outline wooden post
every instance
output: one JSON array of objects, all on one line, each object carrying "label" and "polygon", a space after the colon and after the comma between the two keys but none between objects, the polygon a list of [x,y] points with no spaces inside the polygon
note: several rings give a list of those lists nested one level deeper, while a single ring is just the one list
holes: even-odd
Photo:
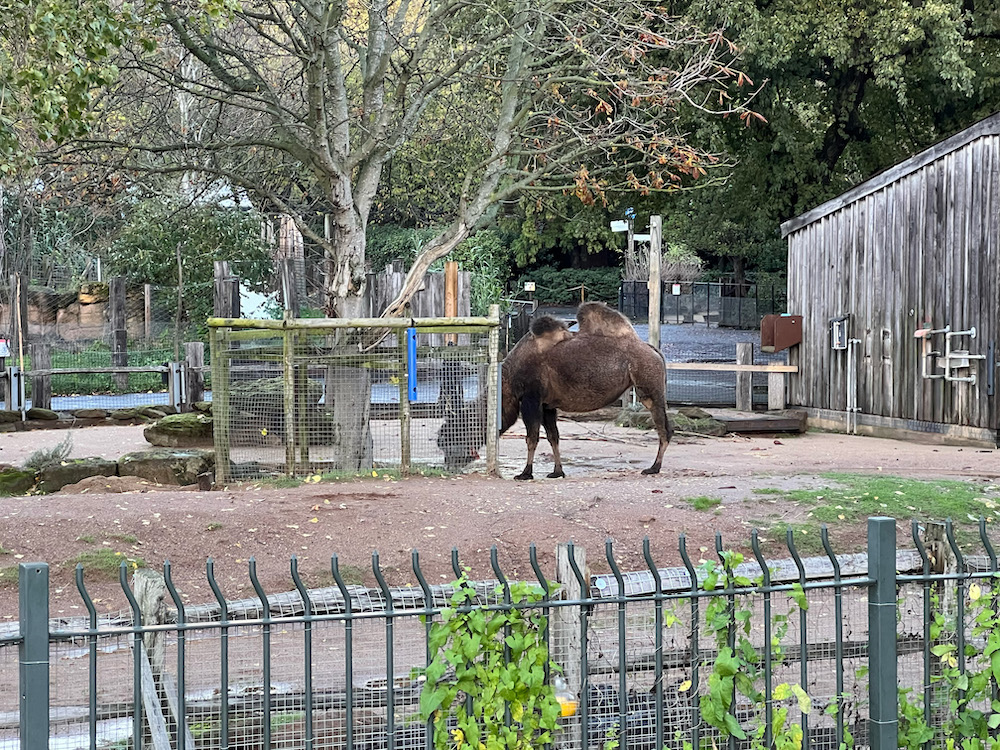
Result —
[{"label": "wooden post", "polygon": [[[753,411],[752,392],[752,372],[736,372],[736,410],[741,411]],[[753,364],[753,343],[737,343],[736,348],[736,364]]]},{"label": "wooden post", "polygon": [[[582,642],[580,620],[582,611],[580,606],[563,606],[550,609],[550,640],[553,650],[553,659],[560,665],[569,690],[580,699],[579,706],[586,700],[586,687],[587,675],[582,673],[582,657],[585,646]],[[569,546],[562,542],[556,549],[556,580],[560,585],[560,600],[579,601],[590,595],[588,590],[584,590],[570,563]],[[571,739],[579,736],[579,716],[568,720],[559,736],[571,743]],[[585,579],[589,580],[584,549],[574,546],[574,560]]]},{"label": "wooden post", "polygon": [[785,373],[776,372],[768,373],[768,410],[781,410],[785,409],[786,405],[785,391],[786,377]]},{"label": "wooden post", "polygon": [[[38,408],[51,409],[52,392],[50,375],[32,375],[31,381],[32,395],[32,406]],[[31,366],[33,370],[46,370],[51,369],[51,346],[47,343],[33,343],[28,346],[31,353]]]},{"label": "wooden post", "polygon": [[184,346],[185,352],[185,396],[184,411],[190,411],[192,405],[196,402],[204,400],[204,374],[201,369],[204,365],[204,352],[205,346],[203,342],[186,342]]},{"label": "wooden post", "polygon": [[9,346],[14,357],[29,341],[28,331],[27,276],[23,274],[11,274],[9,278],[10,284],[10,297],[11,301],[10,314],[11,321]]},{"label": "wooden post", "polygon": [[[165,633],[161,630],[152,630],[142,635],[141,672],[141,689],[147,737],[154,750],[167,750],[171,747],[169,734],[159,695],[159,687],[164,672],[165,654]],[[134,572],[132,584],[143,626],[147,627],[161,625],[165,622],[166,608],[164,600],[166,592],[163,576],[157,571],[147,568],[139,568]]]},{"label": "wooden post", "polygon": [[658,215],[650,216],[649,285],[649,307],[648,311],[649,331],[648,342],[659,352],[660,346],[661,299],[662,282],[661,284],[661,275],[662,218]]},{"label": "wooden post", "polygon": [[497,320],[498,325],[490,329],[489,340],[488,363],[486,381],[486,466],[487,474],[491,476],[499,476],[498,461],[498,446],[499,436],[497,420],[499,408],[499,383],[500,371],[499,342],[500,338],[499,317],[499,305],[490,305],[488,313],[489,318]]},{"label": "wooden post", "polygon": [[296,279],[295,264],[293,258],[283,258],[280,262],[280,268],[279,268],[283,305],[286,317],[291,317],[296,318],[300,316],[300,304]]},{"label": "wooden post", "polygon": [[[445,306],[444,315],[449,318],[458,316],[458,265],[456,261],[446,261],[445,266]],[[444,336],[445,344],[457,344],[457,334],[447,334]]]},{"label": "wooden post", "polygon": [[406,329],[398,329],[397,334],[397,342],[399,354],[399,409],[398,413],[400,430],[400,446],[401,450],[400,465],[400,473],[405,476],[410,473],[410,467],[412,450],[411,431],[412,426],[409,399],[408,377],[409,373],[407,347]]},{"label": "wooden post", "polygon": [[216,472],[217,480],[221,485],[230,480],[232,473],[230,462],[230,364],[229,354],[230,344],[230,329],[213,328],[209,328],[213,394],[213,439],[216,456]]},{"label": "wooden post", "polygon": [[[109,280],[109,296],[111,339],[110,343],[111,349],[112,367],[128,367],[127,342],[126,306],[126,286],[124,277],[115,277]],[[116,388],[123,391],[128,388],[128,373],[118,373],[113,376]]]},{"label": "wooden post", "polygon": [[238,279],[231,274],[228,262],[224,261],[214,261],[214,316],[222,318],[240,318],[239,284]]},{"label": "wooden post", "polygon": [[151,288],[151,284],[146,283],[143,288],[144,296],[144,338],[148,343],[152,338],[152,318],[151,301],[152,297]]},{"label": "wooden post", "polygon": [[[924,537],[925,545],[932,559],[932,572],[937,574],[956,575],[958,571],[957,559],[948,541],[945,524],[938,522],[926,522],[925,527],[925,533]],[[957,583],[953,578],[940,583],[942,594],[940,598],[941,610],[945,618],[945,628],[950,629],[954,627],[957,610]]]},{"label": "wooden post", "polygon": [[283,394],[284,416],[283,423],[286,454],[286,476],[293,477],[296,473],[296,453],[295,448],[296,436],[295,413],[295,370],[294,366],[295,350],[295,331],[283,331]]}]

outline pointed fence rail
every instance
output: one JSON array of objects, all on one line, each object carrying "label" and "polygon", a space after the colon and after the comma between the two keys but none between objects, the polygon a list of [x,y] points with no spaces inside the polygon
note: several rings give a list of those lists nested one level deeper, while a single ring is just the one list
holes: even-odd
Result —
[{"label": "pointed fence rail", "polygon": [[[434,723],[420,711],[426,668],[434,658],[433,631],[456,614],[478,612],[485,618],[522,609],[542,614],[539,635],[550,654],[546,675],[559,674],[578,709],[565,711],[553,740],[559,748],[641,749],[722,747],[889,748],[940,739],[950,728],[947,707],[975,698],[988,733],[998,693],[982,623],[996,614],[997,559],[982,520],[978,540],[985,554],[963,555],[951,525],[912,525],[914,549],[897,550],[894,519],[869,519],[868,554],[836,556],[824,527],[822,556],[802,558],[788,533],[788,560],[765,560],[757,532],[752,533],[745,556],[726,549],[718,535],[714,550],[699,549],[709,560],[693,560],[683,534],[677,546],[682,568],[658,567],[647,539],[642,550],[646,571],[622,572],[611,540],[595,564],[611,572],[591,574],[583,550],[570,543],[559,546],[555,571],[544,572],[531,545],[534,600],[517,599],[493,549],[489,560],[496,580],[467,583],[458,551],[452,550],[451,565],[457,584],[429,585],[415,550],[412,555],[413,586],[389,586],[377,553],[372,555],[371,587],[350,582],[336,555],[331,560],[332,587],[308,591],[293,556],[290,567],[293,591],[267,594],[251,559],[247,569],[254,597],[227,602],[210,559],[205,574],[214,602],[186,605],[167,562],[161,571],[120,569],[120,583],[130,611],[99,616],[79,566],[75,577],[86,617],[50,619],[47,564],[19,565],[19,622],[0,631],[0,681],[19,685],[17,706],[0,698],[0,747],[13,748],[124,746],[162,748],[330,748],[396,750],[462,746],[461,737],[434,737]],[[990,675],[978,694],[965,674]],[[910,710],[901,727],[898,695]],[[466,708],[483,697],[471,690]],[[17,678],[9,654],[17,649]],[[511,640],[505,658],[517,658]],[[461,586],[462,604],[452,603]]]}]

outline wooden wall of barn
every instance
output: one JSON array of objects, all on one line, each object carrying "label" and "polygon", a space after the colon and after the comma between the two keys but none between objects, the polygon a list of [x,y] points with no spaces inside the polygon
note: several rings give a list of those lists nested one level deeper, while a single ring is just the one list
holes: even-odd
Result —
[{"label": "wooden wall of barn", "polygon": [[[790,362],[799,366],[799,374],[790,379],[789,403],[841,412],[847,408],[847,352],[831,348],[830,319],[849,313],[849,336],[860,340],[857,364],[860,413],[920,422],[970,426],[995,430],[998,426],[997,397],[987,395],[988,361],[972,363],[979,380],[975,385],[926,379],[921,376],[921,343],[913,334],[919,328],[977,329],[977,338],[957,340],[955,347],[983,354],[1000,339],[998,299],[1000,264],[1000,138],[994,131],[939,155],[927,163],[837,208],[789,233],[789,313],[803,314],[803,343],[791,351]],[[944,335],[934,338],[935,348],[944,349]]]}]

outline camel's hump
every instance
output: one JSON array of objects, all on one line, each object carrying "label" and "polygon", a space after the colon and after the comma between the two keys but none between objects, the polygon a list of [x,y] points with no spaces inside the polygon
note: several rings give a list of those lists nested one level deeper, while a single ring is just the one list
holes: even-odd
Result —
[{"label": "camel's hump", "polygon": [[565,322],[548,315],[544,315],[534,319],[531,324],[531,333],[537,337],[545,337],[556,333],[569,332]]}]

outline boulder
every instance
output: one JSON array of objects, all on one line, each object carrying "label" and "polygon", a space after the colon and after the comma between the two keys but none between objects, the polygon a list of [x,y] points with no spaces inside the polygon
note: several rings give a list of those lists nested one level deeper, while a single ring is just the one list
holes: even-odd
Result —
[{"label": "boulder", "polygon": [[192,404],[192,407],[195,411],[205,413],[212,413],[212,402],[208,401],[199,401]]},{"label": "boulder", "polygon": [[712,419],[711,414],[699,407],[687,406],[678,408],[677,413],[691,420],[696,420]]},{"label": "boulder", "polygon": [[72,413],[74,417],[82,419],[102,419],[107,418],[108,414],[106,410],[98,408],[85,408],[74,410]]},{"label": "boulder", "polygon": [[57,464],[46,466],[41,470],[39,480],[39,489],[45,492],[54,492],[69,484],[78,482],[86,478],[96,476],[108,477],[117,475],[117,461],[96,457],[75,459],[67,459]]},{"label": "boulder", "polygon": [[200,413],[189,413],[165,416],[144,429],[144,438],[151,444],[156,446],[181,448],[192,447],[211,447],[213,443],[213,421],[211,417]]},{"label": "boulder", "polygon": [[147,418],[156,420],[161,419],[167,415],[167,411],[159,406],[142,406],[137,409],[138,414]]},{"label": "boulder", "polygon": [[23,495],[34,487],[36,479],[36,474],[34,470],[11,467],[2,467],[0,470],[0,496],[5,495]]},{"label": "boulder", "polygon": [[162,404],[151,407],[165,415],[176,414],[181,412],[176,406],[174,406],[167,404]]},{"label": "boulder", "polygon": [[186,449],[157,448],[152,450],[129,453],[121,457],[118,462],[118,475],[123,476],[137,476],[161,484],[182,485],[197,484],[199,475],[214,470],[215,457],[213,451],[194,448]]},{"label": "boulder", "polygon": [[39,407],[32,407],[26,411],[26,418],[30,420],[56,420],[59,418],[59,414],[52,410]]},{"label": "boulder", "polygon": [[21,422],[21,415],[19,411],[0,410],[0,424],[5,423]]},{"label": "boulder", "polygon": [[113,419],[123,421],[135,419],[139,417],[138,409],[133,407],[123,408],[112,411],[109,416]]}]

